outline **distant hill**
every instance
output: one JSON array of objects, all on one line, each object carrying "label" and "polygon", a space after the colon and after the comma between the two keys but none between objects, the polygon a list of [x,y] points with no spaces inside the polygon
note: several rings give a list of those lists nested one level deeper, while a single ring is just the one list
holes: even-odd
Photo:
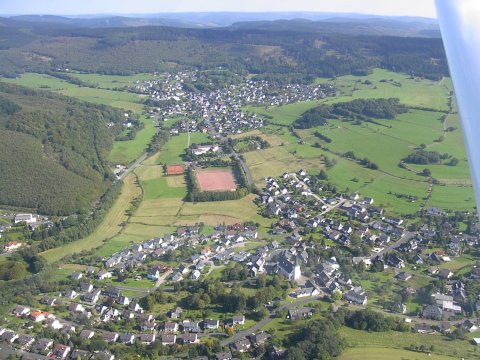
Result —
[{"label": "distant hill", "polygon": [[105,106],[86,103],[45,91],[37,91],[0,82],[0,205],[27,208],[46,214],[66,215],[74,213],[87,213],[94,203],[113,179],[106,160],[111,149],[115,133],[121,130],[122,111]]}]

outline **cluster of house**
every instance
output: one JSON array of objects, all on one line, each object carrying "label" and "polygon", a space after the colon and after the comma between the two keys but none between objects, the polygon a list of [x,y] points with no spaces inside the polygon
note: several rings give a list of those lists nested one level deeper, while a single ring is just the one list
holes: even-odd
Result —
[{"label": "cluster of house", "polygon": [[171,129],[171,134],[176,134],[180,132],[193,131],[206,132],[225,135],[233,134],[258,128],[264,125],[263,119],[255,114],[243,111],[241,107],[247,104],[266,105],[278,105],[301,101],[317,100],[336,93],[332,86],[290,84],[282,86],[275,85],[268,81],[260,81],[248,80],[242,85],[231,85],[211,91],[191,91],[185,89],[184,82],[197,82],[200,73],[196,71],[174,73],[165,73],[161,79],[149,80],[136,84],[134,91],[148,95],[150,99],[156,106],[150,109],[151,118],[159,118],[166,119],[174,117],[189,117]]}]

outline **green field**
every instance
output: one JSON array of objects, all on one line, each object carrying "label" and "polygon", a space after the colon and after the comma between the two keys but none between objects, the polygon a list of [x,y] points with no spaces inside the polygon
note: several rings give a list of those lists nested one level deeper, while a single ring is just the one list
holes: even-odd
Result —
[{"label": "green field", "polygon": [[121,75],[112,75],[90,74],[85,74],[74,72],[69,72],[68,75],[75,77],[81,80],[89,83],[99,88],[108,89],[115,89],[122,88],[125,86],[131,86],[138,81],[143,81],[147,80],[158,79],[159,78],[151,74],[140,74],[120,76]]},{"label": "green field", "polygon": [[[437,359],[447,359],[450,357],[456,358],[475,359],[480,359],[480,352],[477,353],[475,346],[465,340],[451,340],[439,334],[417,334],[410,332],[405,333],[393,332],[379,332],[379,333],[356,330],[347,327],[343,327],[340,332],[346,341],[351,350],[345,350],[345,353],[340,359],[361,359],[357,357],[343,357],[349,355],[349,351],[355,356],[365,350],[367,354],[372,354],[373,349],[381,349],[386,352],[386,356],[395,356],[396,352],[392,352],[386,349],[395,349],[399,351],[397,354],[405,353],[404,359],[424,359],[422,354],[408,351],[411,345],[418,347],[422,345],[428,349],[433,346],[432,356],[444,356]],[[386,359],[403,359],[402,357],[386,357]],[[380,359],[378,356],[372,359]],[[370,359],[368,356],[363,359]]]},{"label": "green field", "polygon": [[[448,111],[448,100],[452,86],[449,78],[439,82],[420,79],[412,79],[408,76],[377,69],[367,77],[345,76],[333,80],[319,79],[318,82],[333,84],[339,89],[339,96],[318,101],[297,103],[275,107],[245,107],[248,110],[267,115],[269,122],[283,126],[268,125],[261,130],[267,136],[274,134],[283,141],[268,149],[243,154],[257,185],[262,185],[264,177],[271,175],[277,176],[284,172],[306,168],[315,174],[323,166],[320,157],[324,155],[336,161],[336,165],[328,170],[329,180],[337,185],[342,192],[358,191],[364,195],[373,197],[377,203],[398,214],[414,213],[422,207],[429,192],[428,179],[417,174],[429,167],[434,178],[440,182],[439,186],[435,185],[427,205],[456,210],[471,210],[473,206],[473,193],[458,115],[452,113],[443,124],[441,117]],[[302,141],[295,138],[285,125],[290,125],[305,111],[321,103],[331,103],[351,100],[355,98],[378,98],[397,97],[406,105],[431,109],[427,110],[412,109],[393,120],[375,120],[378,124],[364,122],[359,125],[347,121],[331,120],[328,125],[306,130],[296,130]],[[446,153],[460,160],[456,166],[440,165],[420,165],[408,164],[408,170],[398,166],[399,162],[418,148],[421,144],[425,144],[428,150]],[[379,166],[379,171],[367,169],[353,161],[337,156],[352,150],[358,159],[368,158]],[[330,138],[332,143],[327,143],[314,135],[316,131]],[[416,202],[411,202],[400,195],[409,195],[417,197]],[[318,149],[314,144],[319,144],[329,150]],[[453,132],[444,132],[444,128],[454,128]],[[371,84],[365,84],[365,80],[369,80]]]},{"label": "green field", "polygon": [[453,357],[435,354],[431,354],[412,351],[378,347],[360,347],[345,350],[339,358],[341,360],[362,360],[366,359],[373,360],[420,360],[424,359],[441,360],[450,360],[457,359],[457,357]]},{"label": "green field", "polygon": [[[187,146],[189,141],[188,138],[189,135],[185,133],[181,133],[180,135],[171,137],[169,141],[165,145],[157,158],[157,163],[161,164],[166,163],[177,163],[183,161],[183,157],[186,153]],[[203,133],[190,133],[190,144],[208,142],[208,136]]]},{"label": "green field", "polygon": [[101,223],[92,234],[83,239],[72,242],[60,247],[46,251],[40,254],[49,262],[55,262],[68,255],[81,252],[83,250],[89,250],[101,246],[104,242],[108,241],[122,231],[122,225],[128,218],[126,211],[130,208],[132,200],[141,194],[141,189],[135,185],[135,176],[131,174],[125,178],[123,187],[120,195]]},{"label": "green field", "polygon": [[124,141],[116,141],[109,156],[109,160],[114,164],[122,164],[126,165],[132,162],[142,155],[146,150],[152,138],[156,134],[156,129],[152,120],[142,115],[141,120],[145,127],[136,133],[135,139]]}]

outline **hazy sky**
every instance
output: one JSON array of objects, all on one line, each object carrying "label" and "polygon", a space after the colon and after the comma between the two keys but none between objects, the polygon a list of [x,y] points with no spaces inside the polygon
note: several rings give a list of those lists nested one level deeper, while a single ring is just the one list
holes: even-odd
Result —
[{"label": "hazy sky", "polygon": [[290,11],[346,12],[386,15],[408,15],[413,16],[436,17],[433,0],[246,0],[242,1],[220,0],[0,0],[0,14],[47,14],[68,15],[91,14],[138,14],[172,12],[207,12],[218,11],[255,12]]}]

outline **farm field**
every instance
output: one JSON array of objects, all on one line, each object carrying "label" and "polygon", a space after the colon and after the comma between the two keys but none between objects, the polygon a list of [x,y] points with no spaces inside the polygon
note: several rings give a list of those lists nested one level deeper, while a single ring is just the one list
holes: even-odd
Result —
[{"label": "farm field", "polygon": [[[398,214],[414,213],[425,205],[458,210],[472,210],[474,203],[469,170],[463,143],[458,114],[449,115],[445,123],[441,121],[448,109],[448,100],[452,86],[449,78],[439,82],[409,78],[408,76],[377,69],[372,74],[365,77],[349,76],[340,77],[335,80],[318,80],[336,85],[340,91],[339,96],[323,100],[285,105],[277,107],[247,107],[247,109],[267,116],[271,124],[261,129],[265,136],[275,136],[283,141],[270,148],[243,154],[257,185],[262,185],[264,178],[269,175],[277,176],[284,172],[306,168],[315,175],[322,167],[321,157],[327,156],[337,163],[327,170],[329,181],[335,184],[343,191],[358,191],[367,196],[373,197],[377,203]],[[295,131],[302,141],[295,137],[286,126],[290,125],[305,111],[319,104],[363,98],[398,97],[405,105],[417,107],[393,120],[376,120],[377,124],[364,122],[359,125],[341,120],[331,120],[327,126]],[[418,149],[423,143],[427,150],[447,154],[460,160],[456,166],[442,165],[423,165],[407,164],[408,170],[398,166],[401,160]],[[339,156],[351,150],[358,159],[368,158],[379,166],[379,170],[372,170]],[[433,177],[441,183],[434,186],[430,197],[428,179],[418,174],[426,168],[430,169]],[[315,136],[316,130],[332,140],[328,143]],[[414,201],[407,199],[405,195],[416,197]],[[321,150],[316,143],[326,148]],[[447,127],[453,131],[444,132]],[[365,80],[369,80],[371,84],[365,84]],[[428,110],[418,110],[419,106]]]},{"label": "farm field", "polygon": [[125,76],[117,75],[88,74],[79,73],[75,72],[68,72],[67,75],[75,77],[81,80],[92,84],[99,88],[108,89],[116,89],[121,88],[125,86],[134,84],[137,81],[142,81],[159,78],[151,74],[146,74],[124,75]]},{"label": "farm field", "polygon": [[[423,359],[422,354],[405,350],[412,345],[418,347],[422,345],[428,349],[433,345],[434,349],[432,356],[444,356],[437,358],[442,360],[451,357],[455,358],[476,359],[480,359],[480,354],[477,354],[475,346],[465,340],[451,340],[439,334],[417,334],[409,332],[404,333],[394,332],[367,332],[344,327],[340,329],[340,333],[344,338],[351,349],[346,349],[342,357],[349,354],[349,351],[353,351],[354,356],[363,350],[367,348],[367,355],[372,353],[369,349],[375,348],[380,349],[394,349],[400,351],[405,351],[404,359]],[[402,357],[389,357],[392,359],[402,359]],[[362,359],[354,357],[344,359]],[[367,356],[363,359],[369,359]]]}]

